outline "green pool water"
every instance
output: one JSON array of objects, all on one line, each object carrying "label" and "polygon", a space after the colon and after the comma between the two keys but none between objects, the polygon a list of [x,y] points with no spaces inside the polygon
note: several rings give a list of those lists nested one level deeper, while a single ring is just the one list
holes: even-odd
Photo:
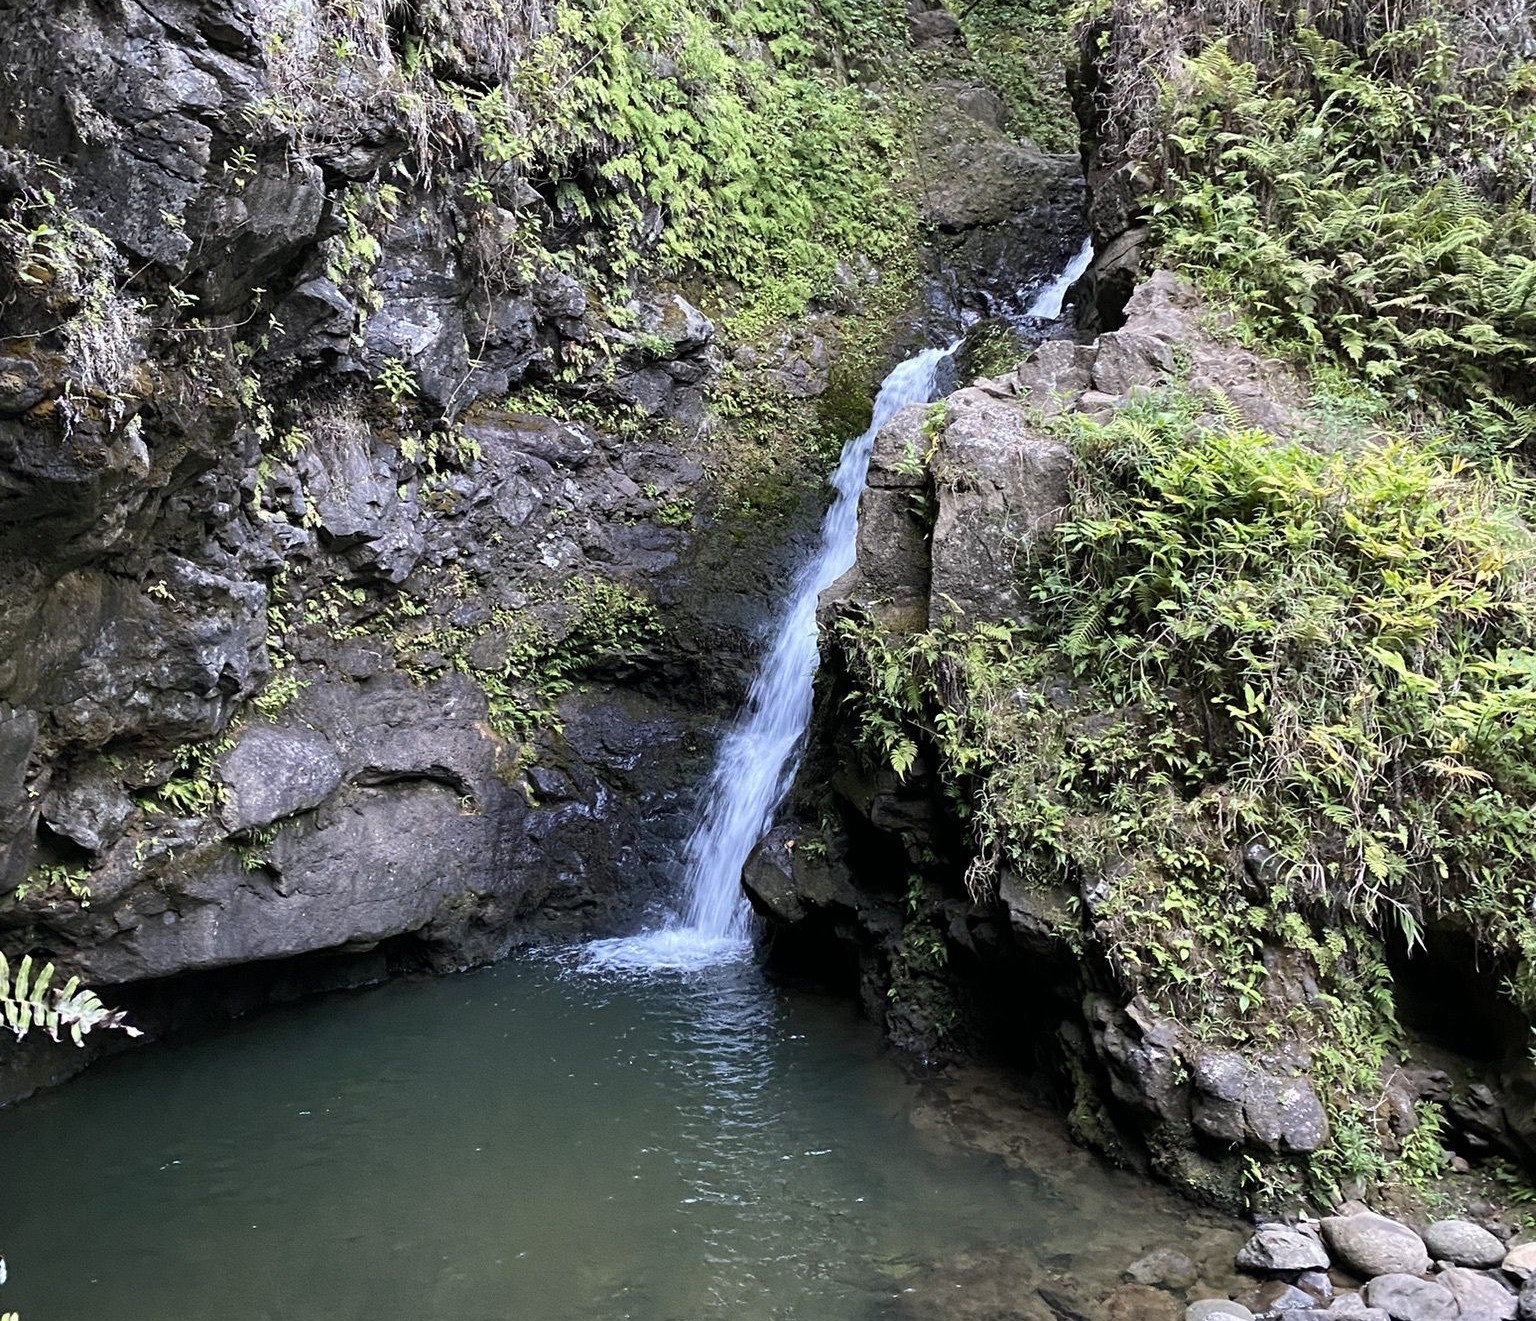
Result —
[{"label": "green pool water", "polygon": [[311,1001],[103,1063],[75,1082],[0,1115],[0,1157],[5,1173],[0,1246],[11,1271],[0,1304],[28,1321],[622,1321],[846,1321],[911,1315],[912,1296],[959,1254],[1002,1250],[1043,1271],[1092,1225],[1095,1244],[1179,1240],[1181,1211],[1084,1158],[1053,1176],[956,1141],[930,1086],[900,1066],[848,1003],[770,987],[749,963],[648,979],[596,978],[535,958],[444,980],[397,983]]}]

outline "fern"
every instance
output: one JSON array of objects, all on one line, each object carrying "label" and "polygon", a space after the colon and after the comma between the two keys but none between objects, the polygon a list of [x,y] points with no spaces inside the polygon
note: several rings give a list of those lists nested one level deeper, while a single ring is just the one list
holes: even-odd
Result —
[{"label": "fern", "polygon": [[128,1024],[125,1013],[107,1009],[95,993],[81,986],[77,977],[72,977],[61,987],[52,986],[56,967],[50,962],[35,970],[31,955],[23,956],[13,976],[4,954],[0,954],[0,1020],[19,1040],[35,1028],[44,1031],[55,1041],[60,1040],[60,1031],[66,1029],[76,1045],[83,1045],[84,1036],[96,1029],[117,1029],[137,1038],[141,1031]]}]

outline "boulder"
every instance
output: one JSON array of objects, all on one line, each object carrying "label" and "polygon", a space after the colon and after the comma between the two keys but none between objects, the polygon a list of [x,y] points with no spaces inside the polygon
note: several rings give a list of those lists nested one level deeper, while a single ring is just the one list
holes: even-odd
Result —
[{"label": "boulder", "polygon": [[227,790],[219,813],[223,826],[233,832],[263,827],[273,822],[320,806],[342,785],[343,766],[326,738],[312,731],[256,726],[246,731],[218,768]]},{"label": "boulder", "polygon": [[1407,1273],[1393,1272],[1379,1275],[1366,1285],[1364,1296],[1368,1304],[1385,1312],[1395,1321],[1458,1321],[1459,1308],[1456,1297],[1444,1286]]},{"label": "boulder", "polygon": [[1510,1248],[1503,1258],[1501,1264],[1504,1271],[1520,1280],[1525,1280],[1536,1274],[1536,1242],[1517,1244]]},{"label": "boulder", "polygon": [[1430,1257],[1423,1240],[1410,1228],[1372,1211],[1351,1216],[1325,1218],[1322,1222],[1323,1237],[1336,1260],[1364,1280],[1383,1275],[1421,1275],[1429,1269]]},{"label": "boulder", "polygon": [[1487,1274],[1464,1267],[1451,1267],[1437,1275],[1437,1282],[1452,1294],[1465,1321],[1513,1321],[1517,1311],[1517,1296],[1497,1279]]},{"label": "boulder", "polygon": [[1499,1266],[1505,1256],[1505,1248],[1501,1241],[1487,1229],[1466,1220],[1446,1219],[1431,1224],[1425,1231],[1423,1237],[1431,1256],[1437,1260],[1445,1260],[1462,1267],[1489,1268]]},{"label": "boulder", "polygon": [[1536,1275],[1532,1275],[1526,1279],[1519,1292],[1517,1299],[1517,1315],[1520,1321],[1536,1321]]},{"label": "boulder", "polygon": [[1068,499],[1068,485],[1074,462],[1070,449],[1061,438],[1032,426],[1027,410],[1017,398],[1000,399],[977,387],[958,391],[946,400],[943,429],[930,466],[938,496],[938,511],[931,537],[931,623],[955,614],[974,620],[1015,617],[1021,610],[1013,585],[1015,558],[1053,530]]},{"label": "boulder", "polygon": [[1262,1226],[1236,1256],[1236,1264],[1240,1269],[1257,1273],[1288,1273],[1304,1271],[1326,1271],[1330,1264],[1328,1255],[1320,1241],[1313,1235],[1300,1229],[1278,1224]]}]

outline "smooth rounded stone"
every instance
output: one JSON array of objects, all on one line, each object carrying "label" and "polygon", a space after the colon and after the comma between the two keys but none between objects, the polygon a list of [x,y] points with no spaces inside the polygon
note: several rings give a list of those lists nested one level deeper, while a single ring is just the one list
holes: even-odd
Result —
[{"label": "smooth rounded stone", "polygon": [[1343,1313],[1324,1307],[1293,1311],[1285,1313],[1285,1321],[1340,1321],[1343,1317],[1351,1321],[1393,1321],[1385,1311],[1366,1307],[1362,1304],[1359,1310]]},{"label": "smooth rounded stone", "polygon": [[1184,1321],[1210,1321],[1214,1318],[1232,1317],[1240,1321],[1256,1321],[1253,1312],[1241,1303],[1228,1299],[1203,1299],[1192,1303],[1185,1309]]},{"label": "smooth rounded stone", "polygon": [[1432,1223],[1424,1232],[1423,1239],[1431,1255],[1460,1267],[1487,1268],[1499,1266],[1506,1256],[1504,1246],[1496,1236],[1481,1226],[1465,1220],[1447,1219]]},{"label": "smooth rounded stone", "polygon": [[1148,1286],[1134,1283],[1121,1286],[1112,1292],[1105,1301],[1104,1310],[1105,1321],[1179,1321],[1184,1309],[1170,1293]]},{"label": "smooth rounded stone", "polygon": [[1239,1300],[1254,1313],[1260,1315],[1301,1311],[1315,1309],[1318,1300],[1306,1292],[1282,1280],[1271,1280],[1241,1295]]},{"label": "smooth rounded stone", "polygon": [[1517,1300],[1517,1315],[1521,1321],[1536,1321],[1536,1274],[1526,1279],[1520,1290]]},{"label": "smooth rounded stone", "polygon": [[1318,1270],[1326,1271],[1331,1263],[1322,1244],[1316,1237],[1300,1229],[1278,1224],[1261,1226],[1249,1241],[1237,1254],[1236,1263],[1239,1268],[1256,1273],[1283,1273]]},{"label": "smooth rounded stone", "polygon": [[1171,1248],[1160,1248],[1152,1251],[1131,1264],[1125,1273],[1133,1283],[1162,1287],[1180,1291],[1194,1284],[1198,1274],[1195,1264],[1189,1257]]},{"label": "smooth rounded stone", "polygon": [[1334,1256],[1358,1276],[1365,1279],[1386,1275],[1421,1275],[1429,1269],[1430,1257],[1423,1241],[1411,1228],[1373,1212],[1363,1212],[1345,1217],[1329,1217],[1322,1221],[1323,1237]]},{"label": "smooth rounded stone", "polygon": [[1459,1309],[1455,1296],[1446,1287],[1411,1274],[1394,1272],[1376,1276],[1365,1286],[1364,1297],[1369,1306],[1383,1310],[1395,1321],[1458,1321]]},{"label": "smooth rounded stone", "polygon": [[1517,1310],[1517,1297],[1500,1281],[1487,1274],[1464,1267],[1453,1267],[1440,1273],[1436,1281],[1450,1292],[1455,1298],[1464,1321],[1513,1321]]},{"label": "smooth rounded stone", "polygon": [[1512,1246],[1502,1259],[1502,1269],[1519,1280],[1526,1280],[1536,1273],[1536,1241]]}]

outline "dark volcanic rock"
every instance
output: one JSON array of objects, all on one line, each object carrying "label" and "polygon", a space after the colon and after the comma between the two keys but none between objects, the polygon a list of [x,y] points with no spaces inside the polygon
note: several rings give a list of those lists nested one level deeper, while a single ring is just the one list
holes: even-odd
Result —
[{"label": "dark volcanic rock", "polygon": [[233,833],[267,825],[279,819],[318,807],[340,788],[344,774],[341,762],[325,738],[310,730],[286,730],[259,726],[243,732],[233,750],[223,760],[218,770],[227,790],[219,816],[225,828]]}]

